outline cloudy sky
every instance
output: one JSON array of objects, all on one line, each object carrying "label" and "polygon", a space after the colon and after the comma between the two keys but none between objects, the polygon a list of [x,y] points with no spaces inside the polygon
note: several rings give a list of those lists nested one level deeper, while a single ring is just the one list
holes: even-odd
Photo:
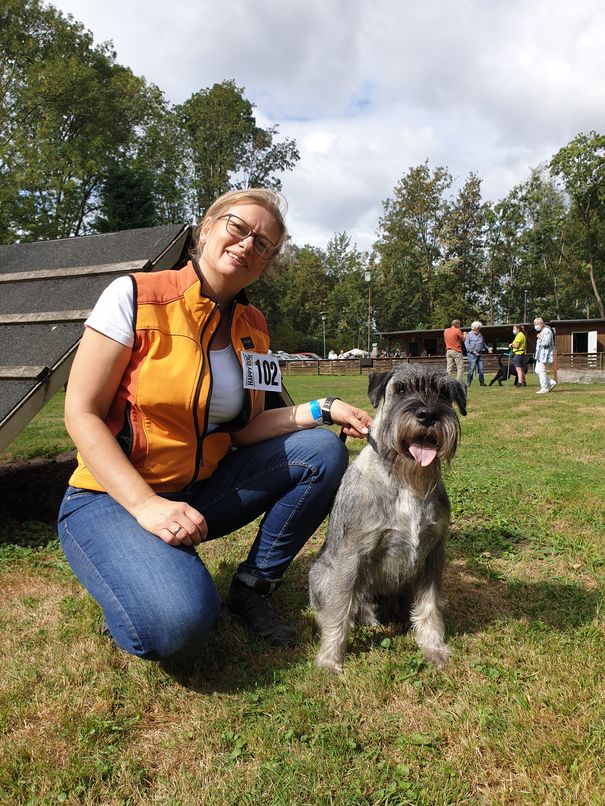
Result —
[{"label": "cloudy sky", "polygon": [[483,199],[497,200],[529,175],[529,169],[548,159],[580,131],[605,130],[605,4],[600,0],[330,0],[78,0],[55,0],[53,4],[91,29],[97,42],[112,40],[120,62],[159,86],[172,103],[180,103],[195,91],[232,78],[254,105],[261,126],[278,124],[280,134],[296,139],[302,157],[294,171],[283,177],[283,189],[289,203],[289,227],[295,242],[324,246],[334,233],[347,231],[360,248],[368,248],[374,240],[383,202],[409,168],[428,160],[431,166],[445,165],[460,183],[473,170],[483,181]]}]

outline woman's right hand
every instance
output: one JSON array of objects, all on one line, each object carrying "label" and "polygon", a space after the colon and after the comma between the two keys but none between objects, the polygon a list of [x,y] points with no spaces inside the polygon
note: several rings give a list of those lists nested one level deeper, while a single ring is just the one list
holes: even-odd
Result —
[{"label": "woman's right hand", "polygon": [[168,544],[174,546],[182,545],[187,546],[198,545],[206,539],[208,530],[204,516],[198,511],[184,502],[168,500],[158,495],[153,495],[147,499],[132,513],[143,528],[159,537]]}]

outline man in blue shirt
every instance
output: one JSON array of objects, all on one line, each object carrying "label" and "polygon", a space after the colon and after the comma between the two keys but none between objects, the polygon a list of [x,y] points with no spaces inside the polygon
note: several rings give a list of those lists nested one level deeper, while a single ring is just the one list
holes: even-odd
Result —
[{"label": "man in blue shirt", "polygon": [[492,348],[488,348],[481,333],[482,322],[478,321],[474,321],[471,325],[471,330],[467,333],[464,344],[467,352],[468,368],[466,383],[469,387],[476,367],[479,378],[480,386],[485,386],[483,367],[482,352],[486,350],[491,354]]}]

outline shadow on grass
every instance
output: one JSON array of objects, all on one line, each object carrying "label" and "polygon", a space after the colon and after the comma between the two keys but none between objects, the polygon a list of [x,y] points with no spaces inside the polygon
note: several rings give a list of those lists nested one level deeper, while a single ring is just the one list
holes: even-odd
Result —
[{"label": "shadow on grass", "polygon": [[[444,589],[447,601],[446,622],[448,636],[458,636],[480,632],[491,625],[513,621],[525,621],[539,624],[556,631],[574,630],[593,620],[599,606],[599,594],[572,583],[553,581],[528,582],[502,579],[472,564],[479,555],[472,553],[468,558],[454,557],[446,567]],[[186,666],[169,670],[169,674],[183,686],[201,693],[245,690],[273,683],[290,667],[313,663],[318,641],[317,629],[308,608],[307,575],[314,556],[306,553],[293,563],[283,587],[276,595],[277,605],[291,621],[299,634],[299,643],[292,649],[272,649],[247,634],[243,628],[226,613],[211,635],[202,653]],[[392,625],[375,628],[355,628],[350,638],[348,654],[356,655],[384,645],[385,640],[402,631]],[[499,528],[490,536],[489,530],[481,529],[481,546],[490,545],[492,552],[508,550]],[[220,589],[226,589],[235,566],[222,569],[218,583]],[[476,544],[478,535],[465,532],[465,546]]]},{"label": "shadow on grass", "polygon": [[[278,649],[269,647],[261,640],[247,634],[241,626],[226,613],[213,630],[201,652],[193,658],[183,662],[165,662],[160,665],[164,672],[176,682],[189,690],[205,694],[220,692],[233,693],[250,690],[277,682],[287,669],[302,664],[309,655],[308,642],[302,638],[294,648]],[[294,626],[298,628],[297,619],[292,619]]]},{"label": "shadow on grass", "polygon": [[[572,631],[593,620],[599,605],[599,594],[578,584],[561,580],[520,581],[497,573],[488,559],[516,555],[528,541],[525,537],[500,527],[462,529],[452,533],[447,547],[451,558],[446,567],[444,590],[447,601],[446,621],[448,636],[459,636],[481,632],[490,626],[515,621],[544,625],[552,631]],[[163,667],[172,679],[188,689],[201,693],[246,691],[277,682],[293,667],[311,666],[318,646],[318,634],[308,606],[307,580],[309,568],[322,542],[318,536],[312,539],[304,553],[292,564],[282,587],[275,595],[277,606],[291,621],[300,636],[297,645],[290,649],[273,649],[250,635],[226,612],[209,636],[206,645],[196,657],[186,663]],[[0,538],[0,562],[4,551],[49,548],[55,537],[54,529],[40,524],[34,530],[31,524],[21,524],[22,533]],[[356,628],[351,637],[348,652],[353,655],[379,647],[399,630],[390,625],[383,628]],[[83,608],[80,597],[73,618],[74,639],[83,632],[88,635],[94,622],[100,619],[100,612],[90,600],[91,611]],[[227,561],[219,564],[214,576],[218,588],[224,598],[238,563]],[[118,649],[107,656],[109,662],[121,668],[137,661]],[[99,636],[99,648],[107,639]]]},{"label": "shadow on grass", "polygon": [[[160,664],[164,672],[182,686],[197,693],[234,692],[253,690],[259,686],[270,685],[278,681],[288,668],[303,664],[313,656],[309,649],[313,639],[313,625],[308,613],[307,577],[308,565],[299,559],[294,562],[282,586],[274,595],[277,609],[287,617],[297,632],[299,639],[293,648],[273,648],[246,630],[228,611],[225,603],[230,581],[237,568],[237,563],[223,563],[213,577],[223,601],[221,617],[208,636],[207,642],[196,656],[181,662],[165,663]],[[119,650],[115,650],[120,656],[125,655]]]},{"label": "shadow on grass", "polygon": [[58,539],[57,531],[54,525],[36,521],[17,522],[8,520],[2,523],[0,530],[0,550],[8,554],[11,550],[26,549],[33,550],[51,548],[57,545]]},{"label": "shadow on grass", "polygon": [[483,573],[459,562],[451,562],[446,571],[444,588],[448,603],[446,619],[449,635],[459,635],[478,632],[491,625],[512,620],[539,621],[557,631],[573,630],[592,621],[599,607],[599,593],[571,583],[541,581],[537,582],[505,581]]},{"label": "shadow on grass", "polygon": [[448,544],[449,562],[446,567],[444,587],[448,605],[448,632],[453,635],[479,631],[491,624],[512,619],[519,620],[537,620],[557,630],[574,629],[593,620],[599,606],[599,592],[586,589],[582,585],[562,580],[550,581],[523,581],[507,578],[492,567],[489,561],[496,558],[515,559],[530,542],[530,538],[521,533],[506,527],[497,525],[493,527],[477,527],[452,530]]},{"label": "shadow on grass", "polygon": [[0,517],[2,521],[10,520],[18,522],[33,521],[55,524],[61,500],[67,486],[67,482],[76,465],[75,453],[71,451],[51,458],[36,458],[26,461],[22,460],[0,463]]}]

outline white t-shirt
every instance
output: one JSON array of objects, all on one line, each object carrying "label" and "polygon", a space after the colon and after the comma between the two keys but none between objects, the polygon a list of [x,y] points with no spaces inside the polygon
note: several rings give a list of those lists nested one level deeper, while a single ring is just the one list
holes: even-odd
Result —
[{"label": "white t-shirt", "polygon": [[[131,277],[124,276],[113,281],[102,293],[85,323],[89,327],[128,347],[132,347],[134,343],[134,291]],[[210,351],[210,362],[213,380],[213,385],[209,408],[209,430],[214,430],[219,424],[233,420],[240,412],[244,403],[244,393],[241,367],[231,345],[224,348]]]}]

